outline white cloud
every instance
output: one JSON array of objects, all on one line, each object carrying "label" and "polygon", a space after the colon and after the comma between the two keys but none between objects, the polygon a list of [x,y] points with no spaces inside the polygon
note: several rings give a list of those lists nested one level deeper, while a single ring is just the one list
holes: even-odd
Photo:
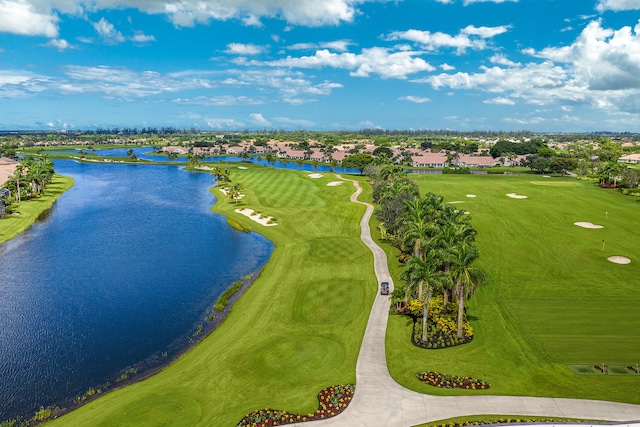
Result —
[{"label": "white cloud", "polygon": [[0,98],[19,98],[36,94],[45,90],[50,79],[46,77],[23,71],[18,71],[0,70]]},{"label": "white cloud", "polygon": [[514,101],[508,98],[501,97],[498,97],[489,99],[482,101],[486,104],[507,105],[515,105]]},{"label": "white cloud", "polygon": [[576,41],[572,45],[564,47],[550,47],[537,52],[529,51],[533,55],[567,65],[579,80],[588,85],[591,90],[609,90],[640,89],[640,22],[633,28],[626,26],[618,30],[607,29],[602,27],[600,21],[593,21],[587,25]]},{"label": "white cloud", "polygon": [[235,130],[247,127],[244,122],[237,121],[231,118],[205,118],[204,120],[207,126],[213,129],[228,129]]},{"label": "white cloud", "polygon": [[266,103],[265,99],[255,98],[244,96],[239,96],[224,95],[220,96],[208,97],[203,96],[192,98],[178,98],[172,101],[173,103],[189,105],[220,106],[243,105],[260,105]]},{"label": "white cloud", "polygon": [[69,49],[76,49],[79,47],[78,46],[70,44],[70,43],[63,39],[53,39],[51,40],[42,46],[58,49],[59,51],[63,51]]},{"label": "white cloud", "polygon": [[600,0],[596,7],[599,12],[603,12],[608,10],[615,11],[640,10],[640,0]]},{"label": "white cloud", "polygon": [[398,97],[399,100],[407,101],[420,104],[423,103],[429,102],[432,100],[430,99],[425,97],[421,97],[413,96],[409,95],[411,96]]},{"label": "white cloud", "polygon": [[494,64],[503,65],[510,67],[515,67],[521,65],[521,64],[512,61],[508,59],[505,55],[501,54],[495,54],[489,58],[489,61]]},{"label": "white cloud", "polygon": [[156,41],[156,38],[152,35],[147,35],[142,32],[142,31],[136,31],[134,35],[129,38],[129,39],[135,43],[139,43],[142,44]]},{"label": "white cloud", "polygon": [[58,35],[58,16],[50,10],[45,9],[44,11],[37,10],[31,2],[27,0],[0,0],[0,33],[4,32],[21,35],[36,36],[44,36],[55,39]]},{"label": "white cloud", "polygon": [[604,111],[608,114],[640,113],[640,22],[635,28],[625,27],[618,30],[603,28],[598,20],[589,24],[571,45],[560,47],[549,47],[541,50],[525,49],[523,53],[543,59],[543,62],[515,63],[499,55],[491,56],[491,62],[499,65],[491,67],[482,66],[478,72],[442,73],[413,81],[427,83],[436,89],[443,88],[480,91],[500,95],[484,102],[491,103],[523,102],[534,105],[556,106],[562,109],[570,109],[577,105],[583,105]]},{"label": "white cloud", "polygon": [[445,63],[441,65],[440,64],[440,68],[445,71],[450,71],[455,70],[455,67],[450,65],[446,63]]},{"label": "white cloud", "polygon": [[261,113],[251,113],[250,116],[252,121],[256,124],[262,126],[269,126],[272,124],[267,120],[265,119]]},{"label": "white cloud", "polygon": [[460,54],[465,53],[467,49],[473,49],[478,50],[486,48],[487,44],[486,39],[492,38],[508,31],[511,26],[485,27],[476,27],[471,25],[464,28],[456,35],[452,35],[440,32],[431,33],[433,32],[411,29],[403,32],[398,31],[390,33],[385,39],[389,41],[402,40],[406,40],[414,42],[420,45],[424,49],[430,51],[436,51],[442,48],[454,48]]},{"label": "white cloud", "polygon": [[104,18],[101,18],[100,21],[96,22],[92,24],[95,30],[105,43],[110,44],[116,44],[124,42],[125,40],[124,36],[110,23]]},{"label": "white cloud", "polygon": [[229,43],[225,52],[229,54],[246,55],[256,55],[261,53],[266,49],[257,45],[251,44],[233,43]]},{"label": "white cloud", "polygon": [[310,43],[297,43],[287,47],[287,49],[292,50],[304,50],[327,49],[334,50],[340,52],[346,52],[349,46],[355,44],[351,41],[347,40],[337,40],[332,42]]},{"label": "white cloud", "polygon": [[350,70],[352,76],[361,77],[367,77],[374,73],[384,78],[394,78],[405,79],[408,75],[423,71],[433,71],[435,68],[422,59],[416,56],[420,52],[406,51],[394,52],[385,48],[375,47],[362,50],[361,54],[347,53],[334,53],[325,49],[316,51],[313,56],[293,57],[261,63],[253,62],[254,65],[264,65],[276,67],[307,68],[316,68],[329,67]]}]

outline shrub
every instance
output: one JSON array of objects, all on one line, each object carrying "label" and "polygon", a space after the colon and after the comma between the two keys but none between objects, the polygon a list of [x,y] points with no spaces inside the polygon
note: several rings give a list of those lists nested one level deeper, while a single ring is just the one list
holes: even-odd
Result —
[{"label": "shrub", "polygon": [[243,283],[240,281],[236,281],[226,290],[222,293],[214,305],[214,309],[219,312],[225,311],[224,310],[228,304],[229,298],[239,291]]},{"label": "shrub", "polygon": [[38,410],[33,418],[34,421],[42,421],[50,418],[52,414],[52,411],[50,407],[45,408],[41,406],[39,412]]},{"label": "shrub", "polygon": [[433,386],[443,388],[450,388],[480,390],[490,388],[490,384],[480,379],[469,377],[465,377],[445,374],[430,371],[428,372],[422,372],[417,375],[418,380]]},{"label": "shrub", "polygon": [[242,231],[246,233],[250,233],[252,229],[246,228],[233,218],[227,217],[226,220],[229,225],[233,228],[239,231]]}]

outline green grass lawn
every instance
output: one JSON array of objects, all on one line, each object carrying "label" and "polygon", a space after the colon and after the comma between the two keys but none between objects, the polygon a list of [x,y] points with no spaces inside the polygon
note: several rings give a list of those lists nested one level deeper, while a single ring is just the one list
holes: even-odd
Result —
[{"label": "green grass lawn", "polygon": [[15,203],[11,205],[11,209],[19,214],[7,215],[0,220],[0,243],[10,240],[27,229],[36,222],[39,216],[49,209],[62,193],[72,187],[74,182],[73,178],[58,175],[54,175],[52,180],[47,186],[44,193],[39,197],[31,199],[26,199],[19,203]]},{"label": "green grass lawn", "polygon": [[[115,426],[124,425],[147,426],[233,426],[246,414],[256,409],[271,408],[301,413],[312,413],[317,407],[317,392],[330,385],[355,382],[355,366],[369,312],[376,290],[371,254],[360,241],[359,222],[365,207],[349,202],[354,186],[348,183],[335,187],[325,186],[328,182],[337,180],[331,173],[320,179],[309,179],[306,173],[250,166],[247,171],[230,166],[233,171],[232,179],[243,184],[245,197],[237,204],[223,197],[217,189],[212,190],[219,200],[214,209],[263,234],[275,243],[273,255],[259,278],[234,306],[230,315],[213,333],[171,365],[151,378],[108,394],[52,422],[51,426]],[[247,207],[277,218],[279,226],[264,227],[235,212],[236,207]]]},{"label": "green grass lawn", "polygon": [[[445,201],[456,202],[459,208],[471,212],[473,225],[478,230],[477,243],[481,256],[476,265],[488,275],[488,284],[479,290],[468,304],[468,314],[475,332],[474,342],[457,348],[430,351],[416,348],[410,344],[410,323],[406,317],[391,315],[387,336],[387,350],[390,372],[401,384],[418,391],[433,394],[469,394],[463,391],[444,391],[421,383],[414,377],[417,372],[431,370],[460,375],[470,375],[489,381],[493,388],[474,394],[529,395],[599,399],[640,403],[640,376],[577,375],[567,366],[596,364],[625,365],[640,363],[640,296],[637,279],[640,275],[640,205],[635,199],[571,178],[544,178],[532,175],[516,176],[430,176],[417,177],[422,194],[432,192],[444,195]],[[613,264],[606,259],[613,255],[627,256],[633,262],[628,265]],[[578,220],[603,225],[603,229],[583,229],[572,224]],[[392,272],[399,272],[397,257],[389,260]],[[507,193],[526,195],[527,199],[506,198]],[[387,247],[388,254],[396,251]]]}]

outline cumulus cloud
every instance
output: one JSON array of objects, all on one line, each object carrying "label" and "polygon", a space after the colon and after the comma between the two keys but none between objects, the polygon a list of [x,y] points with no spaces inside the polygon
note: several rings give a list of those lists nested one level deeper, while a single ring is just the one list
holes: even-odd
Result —
[{"label": "cumulus cloud", "polygon": [[272,124],[267,120],[265,119],[261,113],[251,113],[250,116],[252,121],[256,124],[262,126],[269,126]]},{"label": "cumulus cloud", "polygon": [[135,43],[146,44],[146,43],[155,42],[156,38],[152,35],[147,35],[140,31],[136,31],[133,36],[132,35],[129,39]]},{"label": "cumulus cloud", "polygon": [[327,49],[334,50],[340,52],[344,52],[348,50],[349,46],[355,44],[351,41],[347,40],[337,40],[332,42],[310,43],[299,43],[286,47],[290,50],[304,50]]},{"label": "cumulus cloud", "polygon": [[105,43],[110,44],[116,44],[124,42],[125,40],[124,36],[119,31],[115,29],[114,25],[108,22],[105,18],[101,18],[100,21],[96,22],[92,24],[95,30]]},{"label": "cumulus cloud", "polygon": [[495,97],[497,98],[493,98],[482,101],[486,104],[507,105],[515,105],[515,101],[512,100],[508,98],[502,97]]},{"label": "cumulus cloud", "polygon": [[58,35],[58,16],[49,9],[36,8],[33,3],[27,0],[0,0],[0,33],[3,32],[21,35],[36,36],[44,36],[55,39]]},{"label": "cumulus cloud", "polygon": [[263,47],[253,44],[229,43],[225,52],[229,54],[244,55],[256,55],[261,53],[265,50]]},{"label": "cumulus cloud", "polygon": [[58,13],[80,16],[104,10],[132,8],[148,14],[166,14],[173,24],[180,27],[189,27],[199,24],[205,24],[213,20],[222,20],[239,19],[246,25],[259,26],[261,18],[274,18],[283,20],[292,25],[314,26],[337,25],[344,22],[351,22],[358,11],[357,5],[378,0],[325,0],[303,1],[279,0],[0,0],[0,32],[5,32],[24,35],[43,35],[55,39],[58,35]]},{"label": "cumulus cloud", "polygon": [[446,33],[425,31],[413,29],[393,32],[386,37],[387,41],[406,40],[419,44],[421,48],[430,51],[436,51],[442,48],[453,48],[460,54],[464,53],[469,49],[479,50],[487,47],[486,39],[492,38],[508,31],[511,26],[485,27],[477,27],[470,25],[461,30],[457,35],[451,35]]},{"label": "cumulus cloud", "polygon": [[425,97],[421,97],[413,96],[409,96],[399,97],[398,99],[403,101],[407,101],[420,104],[423,103],[429,102],[432,100],[430,99]]},{"label": "cumulus cloud", "polygon": [[350,76],[367,77],[372,74],[376,74],[383,78],[392,78],[405,79],[408,75],[423,71],[432,71],[436,68],[417,56],[421,52],[403,51],[395,52],[389,49],[377,47],[362,50],[361,54],[356,54],[348,52],[342,53],[335,53],[325,49],[316,51],[313,56],[289,57],[278,60],[259,63],[255,62],[252,64],[279,67],[302,68],[318,68],[327,67],[350,70]]},{"label": "cumulus cloud", "polygon": [[556,62],[566,64],[580,80],[593,90],[611,90],[640,89],[640,22],[633,28],[626,26],[618,30],[603,28],[600,21],[592,21],[583,31],[578,38],[572,45],[564,47],[552,47],[537,51],[528,50],[530,54]]},{"label": "cumulus cloud", "polygon": [[596,8],[599,12],[603,12],[608,10],[615,11],[640,10],[640,0],[599,0]]},{"label": "cumulus cloud", "polygon": [[63,39],[53,39],[51,40],[42,46],[58,49],[59,51],[63,51],[69,49],[76,49],[79,47],[78,46],[70,44],[69,42]]}]

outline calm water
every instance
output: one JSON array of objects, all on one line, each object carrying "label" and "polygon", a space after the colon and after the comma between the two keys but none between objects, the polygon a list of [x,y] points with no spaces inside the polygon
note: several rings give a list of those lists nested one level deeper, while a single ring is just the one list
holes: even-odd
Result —
[{"label": "calm water", "polygon": [[209,208],[216,201],[209,191],[212,181],[211,175],[190,173],[171,166],[107,165],[82,164],[70,161],[57,161],[56,173],[75,177],[75,186],[58,200],[46,218],[15,239],[0,246],[0,421],[20,414],[30,416],[40,407],[82,394],[90,387],[109,381],[113,384],[121,370],[167,350],[170,356],[181,350],[219,294],[242,275],[258,271],[270,256],[273,245],[260,235],[237,232],[226,224],[224,217],[211,213]]}]

